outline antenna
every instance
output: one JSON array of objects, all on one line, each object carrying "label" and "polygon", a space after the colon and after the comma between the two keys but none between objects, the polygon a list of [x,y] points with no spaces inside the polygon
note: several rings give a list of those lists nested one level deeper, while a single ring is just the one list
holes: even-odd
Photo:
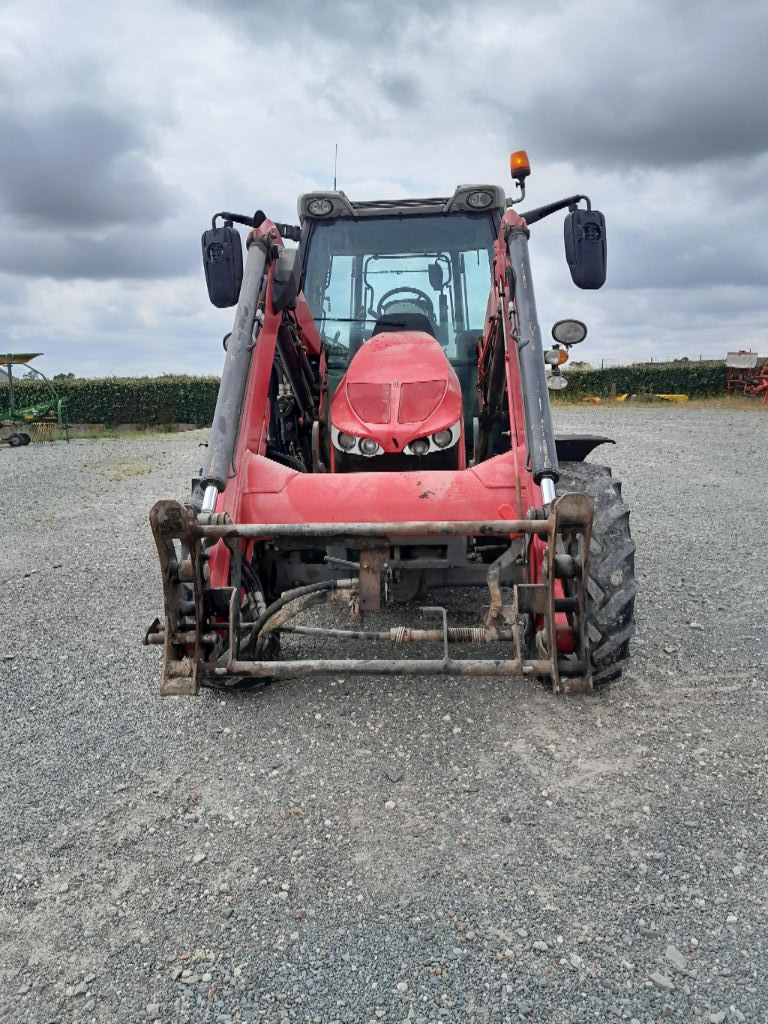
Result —
[{"label": "antenna", "polygon": [[333,190],[336,191],[337,189],[337,171],[338,149],[338,142],[335,145],[334,169]]}]

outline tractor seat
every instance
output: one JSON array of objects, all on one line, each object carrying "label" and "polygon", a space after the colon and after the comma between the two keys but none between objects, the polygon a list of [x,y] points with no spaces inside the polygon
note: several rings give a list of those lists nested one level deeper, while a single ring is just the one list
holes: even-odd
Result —
[{"label": "tractor seat", "polygon": [[424,313],[406,312],[398,312],[384,315],[378,318],[373,329],[371,337],[377,334],[404,331],[416,331],[425,333],[436,338],[436,328]]}]

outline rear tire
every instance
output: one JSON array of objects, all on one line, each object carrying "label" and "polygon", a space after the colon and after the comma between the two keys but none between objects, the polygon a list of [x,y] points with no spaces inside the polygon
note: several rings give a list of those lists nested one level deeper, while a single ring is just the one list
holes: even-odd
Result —
[{"label": "rear tire", "polygon": [[587,624],[591,653],[593,684],[597,686],[618,679],[629,657],[629,643],[635,631],[634,604],[637,588],[634,573],[635,544],[631,537],[628,508],[622,499],[620,482],[613,479],[609,467],[583,462],[562,462],[560,466],[561,475],[556,487],[557,494],[580,492],[586,494],[594,503],[594,518],[590,548],[587,617]]}]

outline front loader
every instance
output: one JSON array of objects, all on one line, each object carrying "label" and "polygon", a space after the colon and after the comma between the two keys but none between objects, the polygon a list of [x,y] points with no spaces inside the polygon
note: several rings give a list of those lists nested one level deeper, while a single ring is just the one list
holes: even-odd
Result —
[{"label": "front loader", "polygon": [[[573,282],[581,288],[600,288],[606,277],[605,221],[580,194],[519,215],[513,207],[524,198],[529,161],[521,150],[510,159],[517,194],[510,200],[497,186],[459,186],[451,197],[353,202],[342,191],[312,192],[299,198],[299,227],[274,223],[263,215],[217,214],[202,239],[209,298],[219,307],[236,306],[205,462],[187,502],[158,501],[149,516],[161,563],[165,610],[148,631],[145,642],[163,645],[162,694],[196,694],[203,686],[226,687],[318,673],[525,676],[546,681],[554,692],[585,692],[620,675],[634,628],[634,547],[620,490],[607,469],[582,460],[607,437],[554,435],[548,391],[565,385],[560,366],[587,331],[579,320],[559,320],[547,347],[539,327],[529,257],[529,226],[566,208],[564,247]],[[452,624],[435,590],[482,587],[472,623]],[[245,267],[236,223],[250,227]],[[325,603],[333,614],[309,617],[307,611]],[[372,629],[384,611],[393,624]],[[350,657],[362,641],[366,657]]]}]

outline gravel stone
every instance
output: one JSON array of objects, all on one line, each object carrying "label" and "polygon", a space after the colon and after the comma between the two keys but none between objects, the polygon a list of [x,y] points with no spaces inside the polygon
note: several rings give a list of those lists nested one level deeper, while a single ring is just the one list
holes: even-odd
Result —
[{"label": "gravel stone", "polygon": [[649,977],[654,986],[664,991],[672,991],[674,988],[674,982],[667,976],[659,972],[652,972]]},{"label": "gravel stone", "polygon": [[[159,649],[139,646],[148,625],[163,609],[156,553],[147,514],[160,497],[184,498],[200,463],[205,432],[0,449],[0,585],[3,798],[0,802],[0,1020],[37,1024],[55,1020],[184,1021],[190,1024],[299,1020],[320,1024],[383,1021],[590,1021],[671,1019],[768,1021],[768,947],[763,939],[768,886],[763,838],[768,828],[766,793],[768,550],[753,541],[768,491],[765,409],[690,408],[557,406],[557,431],[613,436],[618,445],[595,450],[590,460],[610,462],[630,506],[639,586],[638,628],[626,677],[590,698],[555,698],[532,680],[371,677],[298,679],[254,690],[164,700],[158,697]],[[473,624],[488,594],[463,590],[430,596],[457,626]],[[423,624],[418,609],[398,605],[385,624]],[[285,637],[285,648],[321,652],[313,638]],[[687,957],[684,974],[667,955],[668,945]],[[346,610],[334,607],[334,624],[346,625]],[[546,935],[550,953],[531,948]],[[305,621],[329,624],[316,609]],[[383,806],[396,793],[397,815]]]},{"label": "gravel stone", "polygon": [[679,972],[684,971],[687,967],[687,959],[681,951],[672,944],[666,946],[665,955],[666,960]]}]

